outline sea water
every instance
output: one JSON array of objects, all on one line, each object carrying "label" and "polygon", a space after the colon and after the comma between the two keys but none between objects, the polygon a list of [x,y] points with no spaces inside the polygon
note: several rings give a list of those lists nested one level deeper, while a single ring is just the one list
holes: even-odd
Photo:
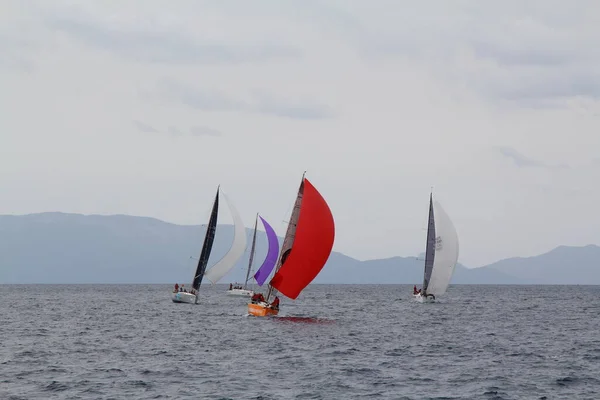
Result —
[{"label": "sea water", "polygon": [[200,305],[171,303],[171,285],[0,285],[0,399],[447,399],[600,399],[600,286],[453,286],[433,304],[422,304],[412,301],[412,285],[311,285],[294,301],[282,297],[279,318],[247,317],[247,299],[226,295],[227,284],[201,288]]}]

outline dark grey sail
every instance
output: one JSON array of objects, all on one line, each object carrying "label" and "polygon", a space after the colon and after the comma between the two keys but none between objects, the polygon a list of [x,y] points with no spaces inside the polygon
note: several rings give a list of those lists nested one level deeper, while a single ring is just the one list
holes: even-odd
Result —
[{"label": "dark grey sail", "polygon": [[253,261],[255,251],[255,247],[257,234],[257,231],[258,213],[256,217],[255,224],[253,238],[250,254],[248,267],[244,285],[243,289],[246,290],[248,281],[249,279],[251,268]]},{"label": "dark grey sail", "polygon": [[425,256],[425,261],[424,278],[422,292],[426,293],[428,286],[429,282],[432,274],[434,262],[435,254],[435,245],[436,237],[435,228],[434,213],[432,199],[432,194],[430,194],[430,200],[429,215],[427,235],[427,240]]},{"label": "dark grey sail", "polygon": [[[218,213],[219,199],[219,189],[218,187],[213,207],[207,228],[206,234],[196,270],[192,286],[197,292],[201,284],[208,262],[215,237],[216,231]],[[197,301],[197,295],[196,297],[196,303]]]},{"label": "dark grey sail", "polygon": [[[300,210],[302,203],[304,188],[304,182],[305,172],[304,172],[298,192],[297,196],[284,239],[282,244],[280,256],[279,260],[276,266],[274,276],[279,270],[285,262],[292,249],[295,238],[296,229],[300,214]],[[267,302],[270,298],[274,293],[275,289],[269,283],[269,288],[267,296]]]}]

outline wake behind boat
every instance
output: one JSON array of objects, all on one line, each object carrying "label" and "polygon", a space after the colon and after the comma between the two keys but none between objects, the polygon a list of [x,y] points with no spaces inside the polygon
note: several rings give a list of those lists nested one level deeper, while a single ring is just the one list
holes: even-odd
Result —
[{"label": "wake behind boat", "polygon": [[214,284],[227,274],[243,254],[246,247],[246,235],[245,228],[237,211],[224,193],[220,193],[225,199],[227,203],[234,222],[234,237],[232,245],[226,255],[207,271],[207,266],[212,249],[216,233],[219,208],[219,201],[220,187],[219,185],[215,198],[202,248],[193,280],[192,287],[189,291],[182,284],[180,288],[177,284],[171,296],[173,303],[189,303],[198,304],[198,292],[204,275]]},{"label": "wake behind boat", "polygon": [[[332,250],[335,234],[335,225],[331,210],[317,189],[303,176],[282,246],[281,253],[274,275],[270,282],[266,300],[261,293],[254,293],[251,304],[248,304],[248,314],[255,316],[264,316],[277,315],[279,311],[279,299],[276,294],[278,290],[283,295],[291,299],[296,299],[300,292],[313,281],[325,264]],[[270,296],[274,296],[273,302],[269,303]]]},{"label": "wake behind boat", "polygon": [[437,296],[444,294],[448,287],[458,259],[459,249],[458,235],[454,226],[449,217],[438,202],[432,200],[432,194],[430,194],[430,202],[426,250],[425,255],[424,278],[422,289],[413,288],[413,298],[417,301],[423,303],[435,302]]},{"label": "wake behind boat", "polygon": [[267,222],[264,218],[257,213],[255,224],[252,244],[250,252],[249,262],[246,275],[244,286],[234,285],[230,284],[229,290],[227,291],[227,295],[251,297],[254,293],[252,290],[248,290],[247,286],[250,279],[250,274],[254,258],[256,247],[257,228],[258,218],[260,218],[266,232],[268,243],[268,251],[264,261],[253,277],[261,287],[262,285],[276,264],[279,250],[278,238],[272,227]]}]

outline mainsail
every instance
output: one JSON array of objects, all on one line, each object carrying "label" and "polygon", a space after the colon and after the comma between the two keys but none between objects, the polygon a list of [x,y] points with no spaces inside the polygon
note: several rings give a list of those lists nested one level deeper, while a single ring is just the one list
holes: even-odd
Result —
[{"label": "mainsail", "polygon": [[[294,241],[302,203],[304,190],[304,185],[305,179],[303,174],[301,182],[290,218],[284,239],[282,244],[280,256],[275,269],[274,277],[286,261],[291,251]],[[267,296],[267,301],[274,293],[274,289],[271,279]]]},{"label": "mainsail", "polygon": [[246,290],[253,261],[255,250],[257,232],[258,212],[255,221],[255,223],[253,237],[250,254],[249,258],[249,262],[245,279],[243,289]]},{"label": "mainsail", "polygon": [[202,281],[208,262],[212,248],[216,232],[219,203],[219,189],[218,187],[212,210],[202,248],[192,285],[193,289],[198,291]]},{"label": "mainsail", "polygon": [[426,249],[425,256],[425,267],[424,272],[423,291],[427,293],[429,284],[433,269],[435,257],[435,248],[436,234],[434,212],[432,194],[430,194],[430,201],[428,222],[427,237]]},{"label": "mainsail", "polygon": [[282,254],[277,271],[271,280],[270,285],[289,298],[295,299],[299,294],[317,275],[325,264],[332,250],[335,234],[334,220],[330,209],[322,196],[308,180],[304,177],[298,193],[295,207],[282,248]]},{"label": "mainsail", "polygon": [[260,218],[265,229],[268,241],[268,250],[267,255],[262,265],[257,271],[254,276],[259,286],[262,286],[276,265],[279,251],[279,245],[277,236],[275,232],[271,226],[261,216]]},{"label": "mainsail", "polygon": [[458,236],[455,228],[451,220],[439,203],[436,200],[433,204],[435,215],[435,230],[436,234],[435,241],[435,257],[431,275],[427,289],[427,293],[431,293],[436,295],[440,295],[446,292],[448,286],[458,260],[459,248]]},{"label": "mainsail", "polygon": [[247,241],[245,228],[239,214],[236,209],[225,194],[221,193],[227,203],[234,222],[234,239],[231,247],[224,257],[211,268],[203,274],[214,284],[217,282],[232,269],[245,252]]}]

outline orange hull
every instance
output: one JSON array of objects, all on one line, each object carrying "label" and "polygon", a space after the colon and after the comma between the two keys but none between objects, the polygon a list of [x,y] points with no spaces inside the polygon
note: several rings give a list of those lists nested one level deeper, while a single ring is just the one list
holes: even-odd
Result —
[{"label": "orange hull", "polygon": [[263,316],[277,315],[278,314],[278,310],[269,307],[261,304],[257,304],[249,303],[248,306],[248,312],[250,315],[262,317]]}]

